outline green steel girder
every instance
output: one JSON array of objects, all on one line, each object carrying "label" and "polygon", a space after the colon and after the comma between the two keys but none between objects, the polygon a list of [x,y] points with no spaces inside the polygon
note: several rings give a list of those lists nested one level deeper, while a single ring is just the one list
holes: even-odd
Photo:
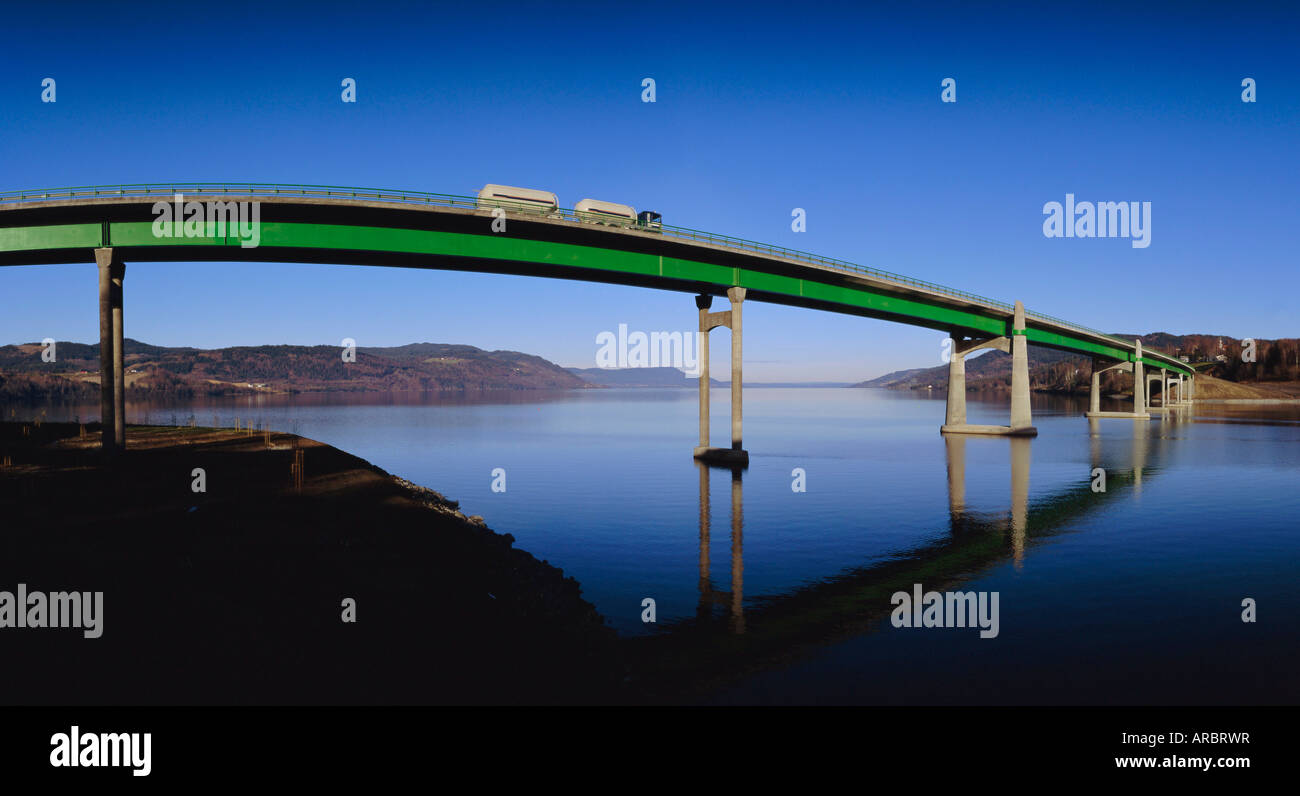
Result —
[{"label": "green steel girder", "polygon": [[56,225],[26,227],[0,228],[0,251],[29,251],[92,248],[102,246],[102,224],[96,223]]},{"label": "green steel girder", "polygon": [[[829,310],[868,315],[941,330],[958,329],[995,336],[1010,336],[1010,321],[1004,314],[984,314],[978,307],[966,308],[891,294],[845,279],[843,274],[826,272],[826,281],[618,249],[493,235],[391,227],[268,221],[260,224],[259,249],[320,250],[320,262],[330,262],[330,252],[371,252],[482,260],[600,271],[607,282],[632,277],[643,283],[659,280],[676,285],[690,283],[710,286],[719,291],[739,285],[772,298]],[[196,259],[202,249],[206,259],[267,259],[265,254],[255,257],[233,233],[220,237],[156,237],[151,221],[0,227],[0,252],[40,252],[42,262],[69,262],[82,258],[88,249],[112,245],[129,262],[132,250],[159,247],[195,247]],[[1135,361],[1135,352],[1060,331],[1038,328],[1031,322],[1024,333],[1029,342],[1126,362]],[[1143,364],[1191,374],[1191,368],[1143,356]],[[537,276],[555,276],[542,269]]]}]

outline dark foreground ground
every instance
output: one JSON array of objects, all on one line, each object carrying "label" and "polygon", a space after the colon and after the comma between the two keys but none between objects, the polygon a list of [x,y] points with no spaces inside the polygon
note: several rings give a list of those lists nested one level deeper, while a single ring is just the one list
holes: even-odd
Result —
[{"label": "dark foreground ground", "polygon": [[[0,591],[103,591],[103,637],[87,640],[78,629],[0,628],[0,704],[456,703],[602,702],[627,700],[617,639],[571,577],[513,546],[512,536],[496,534],[435,492],[411,485],[330,446],[283,434],[248,434],[229,430],[131,427],[119,465],[103,467],[96,426],[56,424],[1,423],[0,428]],[[296,447],[302,450],[305,480],[299,492],[291,476]],[[193,468],[206,470],[206,493],[192,492]],[[356,600],[356,623],[342,622],[344,598]]]}]

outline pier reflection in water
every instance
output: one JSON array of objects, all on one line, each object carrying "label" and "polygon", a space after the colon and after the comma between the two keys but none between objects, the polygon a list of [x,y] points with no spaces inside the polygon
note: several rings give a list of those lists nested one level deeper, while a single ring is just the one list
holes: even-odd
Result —
[{"label": "pier reflection in water", "polygon": [[[713,523],[711,493],[712,469],[698,463],[699,505],[699,570],[697,616],[666,624],[654,640],[638,646],[636,677],[653,682],[665,671],[691,671],[687,679],[714,680],[741,669],[777,668],[815,649],[887,629],[895,592],[911,590],[916,583],[937,591],[958,590],[1004,562],[1021,571],[1034,544],[1070,531],[1081,518],[1127,493],[1135,485],[1145,465],[1150,436],[1141,432],[1130,451],[1102,450],[1099,443],[1092,448],[1091,464],[1109,468],[1112,482],[1106,493],[1092,493],[1084,459],[1074,480],[1052,485],[1030,500],[1030,473],[1034,441],[1026,438],[973,438],[963,435],[945,435],[942,440],[946,461],[949,532],[926,542],[781,592],[751,596],[747,611],[743,591],[743,473],[723,471],[731,480],[731,590],[718,589],[713,579],[710,548]],[[1001,500],[986,493],[989,473],[970,473],[974,493],[968,491],[968,466],[987,468],[991,464],[1007,474],[995,473],[992,482],[1008,484]],[[872,533],[881,521],[863,506],[863,533]],[[1006,459],[996,455],[1006,445]],[[1122,434],[1110,437],[1120,443]]]},{"label": "pier reflection in water", "polygon": [[725,605],[729,613],[729,627],[732,633],[743,634],[745,630],[743,584],[743,471],[739,468],[729,468],[731,487],[730,493],[731,569],[730,591],[723,591],[714,587],[710,572],[711,508],[710,493],[711,482],[710,473],[713,467],[697,460],[695,464],[699,471],[699,598],[697,617],[702,620],[711,617],[715,605]]},{"label": "pier reflection in water", "polygon": [[1027,531],[1029,507],[1029,479],[1031,455],[1031,439],[1023,437],[996,437],[974,440],[963,434],[944,434],[947,471],[950,521],[951,530],[956,534],[967,528],[966,517],[966,452],[968,444],[1010,444],[1010,509],[1009,524],[1014,564],[1019,569],[1022,565]]},{"label": "pier reflection in water", "polygon": [[[1036,534],[1031,534],[1030,478],[1033,440],[1026,438],[974,438],[964,435],[944,435],[950,528],[953,541],[994,533],[1003,540],[1011,562],[1017,570],[1022,570],[1030,536],[1058,530],[1061,522],[1086,510],[1091,498],[1104,496],[1091,491],[1091,478],[1080,478],[1079,486],[1054,494],[1042,496],[1038,502],[1038,513],[1044,515]],[[745,633],[743,537],[743,471],[697,463],[699,486],[699,563],[697,621],[712,620],[719,605],[726,613],[728,630],[735,635]],[[1153,437],[1158,437],[1163,447],[1170,426],[1183,421],[1181,414],[1171,411],[1159,420],[1160,430],[1153,434],[1150,421],[1134,420],[1127,460],[1106,458],[1102,449],[1105,420],[1089,419],[1090,459],[1092,467],[1106,469],[1110,487],[1140,492]],[[968,445],[1009,445],[1009,506],[1002,522],[984,512],[972,513],[968,511],[966,479]],[[719,588],[713,579],[711,553],[713,522],[711,492],[712,472],[716,469],[730,477],[730,588]],[[768,603],[781,603],[782,595],[774,595]],[[872,568],[855,571],[859,575]]]},{"label": "pier reflection in water", "polygon": [[[1048,471],[1045,484],[1031,500],[1030,477],[1034,441],[1028,438],[943,436],[948,496],[948,533],[918,545],[783,592],[752,596],[746,612],[742,592],[742,475],[732,473],[732,591],[716,589],[711,576],[709,551],[711,527],[710,470],[699,466],[699,597],[697,617],[665,626],[660,648],[643,647],[645,669],[637,674],[650,678],[657,667],[691,667],[706,681],[736,668],[763,669],[765,660],[774,670],[815,649],[888,630],[894,592],[911,590],[917,583],[937,592],[956,590],[995,571],[1000,563],[1010,564],[1013,572],[1026,570],[1031,551],[1040,543],[1070,533],[1090,516],[1137,495],[1144,477],[1151,477],[1152,444],[1170,437],[1171,425],[1154,426],[1150,421],[1132,421],[1132,430],[1117,426],[1131,421],[1094,419],[1089,424],[1090,438],[1077,464],[1077,475],[1062,482],[1059,471]],[[1107,490],[1093,492],[1091,470],[1100,467],[1107,471]],[[989,484],[1006,484],[1002,499],[988,493]],[[864,506],[865,533],[878,522]],[[729,613],[720,617],[717,606],[725,606]]]},{"label": "pier reflection in water", "polygon": [[[981,534],[1000,529],[1009,546],[1010,559],[1017,571],[1023,568],[1031,521],[1030,500],[1031,438],[971,438],[965,435],[944,435],[950,528],[954,538],[969,533]],[[743,538],[743,470],[719,468],[696,462],[699,481],[699,563],[697,621],[708,621],[719,605],[727,612],[728,628],[733,635],[745,633]],[[1005,524],[993,522],[985,515],[968,515],[966,479],[967,445],[1009,445],[1009,504]],[[720,588],[714,583],[711,560],[712,516],[711,483],[714,468],[728,474],[730,479],[730,589]],[[1111,462],[1109,476],[1117,487],[1127,485],[1139,493],[1151,441],[1148,421],[1134,421],[1129,462]],[[1102,419],[1089,419],[1091,463],[1094,468],[1105,468],[1108,463],[1102,452]],[[1042,501],[1044,508],[1060,508],[1063,498],[1079,512],[1091,491],[1090,487],[1083,487],[1063,495],[1050,495]],[[1177,422],[1172,411],[1161,420],[1162,425]]]}]

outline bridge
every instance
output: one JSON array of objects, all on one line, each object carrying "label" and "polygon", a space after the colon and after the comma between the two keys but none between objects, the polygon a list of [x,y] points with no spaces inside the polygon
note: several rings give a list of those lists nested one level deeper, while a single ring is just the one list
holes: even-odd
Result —
[{"label": "bridge", "polygon": [[[125,416],[123,360],[125,264],[129,261],[254,261],[370,265],[537,276],[647,287],[694,294],[702,336],[697,459],[741,467],[749,461],[742,442],[742,306],[752,300],[880,319],[940,330],[953,339],[944,433],[1033,436],[1027,352],[1030,343],[1093,358],[1090,417],[1150,418],[1147,397],[1150,380],[1160,380],[1181,405],[1194,396],[1194,370],[1178,359],[1142,348],[1141,340],[1128,340],[982,296],[836,259],[682,227],[599,224],[570,209],[549,210],[450,194],[327,186],[243,183],[164,183],[0,192],[0,266],[97,262],[100,293],[101,405],[103,448],[110,455],[125,446]],[[966,423],[965,356],[983,348],[996,348],[1012,355],[1011,414],[1006,427]],[[731,329],[731,447],[710,446],[708,333],[719,326]],[[1133,373],[1132,412],[1101,412],[1099,374],[1110,370]],[[255,203],[253,238],[237,221],[241,203]],[[710,311],[715,296],[728,298],[729,309]]]}]

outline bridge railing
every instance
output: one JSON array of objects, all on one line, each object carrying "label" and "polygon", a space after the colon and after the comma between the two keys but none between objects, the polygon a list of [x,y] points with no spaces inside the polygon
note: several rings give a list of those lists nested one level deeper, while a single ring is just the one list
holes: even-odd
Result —
[{"label": "bridge railing", "polygon": [[[498,207],[520,214],[593,223],[590,217],[565,208],[544,208],[501,200],[481,200],[477,197],[395,189],[372,189],[341,186],[290,184],[175,182],[92,186],[0,192],[0,205],[24,202],[69,199],[125,197],[171,197],[178,193],[207,196],[246,197],[294,197],[350,199],[471,209]],[[913,287],[1010,313],[1014,311],[1013,305],[962,290],[838,259],[736,237],[665,224],[649,231],[634,221],[617,226],[735,249],[765,256],[774,256]],[[1055,317],[1026,310],[1026,317],[1109,339],[1125,346],[1133,345],[1131,341]]]}]

